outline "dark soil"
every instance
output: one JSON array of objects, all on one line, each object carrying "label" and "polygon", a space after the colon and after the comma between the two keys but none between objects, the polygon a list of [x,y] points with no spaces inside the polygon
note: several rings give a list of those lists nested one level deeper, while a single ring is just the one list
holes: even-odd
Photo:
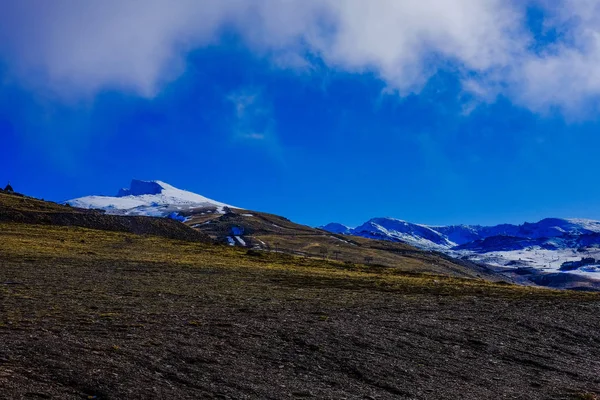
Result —
[{"label": "dark soil", "polygon": [[550,291],[513,291],[491,295],[458,289],[443,295],[413,288],[390,290],[365,282],[276,271],[123,262],[31,261],[4,260],[0,272],[0,399],[189,399],[206,398],[229,399],[286,399],[291,398],[346,399],[594,399],[600,388],[600,303],[597,296],[586,294],[555,295]]}]

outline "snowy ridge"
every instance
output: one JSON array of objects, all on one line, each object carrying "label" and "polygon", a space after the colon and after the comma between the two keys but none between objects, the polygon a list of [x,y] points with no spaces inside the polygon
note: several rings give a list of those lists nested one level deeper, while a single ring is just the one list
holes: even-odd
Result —
[{"label": "snowy ridge", "polygon": [[450,241],[447,237],[429,227],[424,225],[414,224],[401,220],[390,218],[375,218],[368,221],[364,224],[352,230],[352,234],[360,236],[372,238],[405,242],[421,248],[430,249],[448,249],[457,245]]},{"label": "snowy ridge", "polygon": [[222,213],[225,207],[237,208],[188,191],[181,190],[161,181],[148,181],[132,180],[130,188],[121,189],[116,196],[88,196],[66,201],[65,203],[75,207],[90,209],[101,209],[111,214],[130,215],[139,215],[159,217],[168,217],[183,211],[188,211],[198,208],[213,208]]}]

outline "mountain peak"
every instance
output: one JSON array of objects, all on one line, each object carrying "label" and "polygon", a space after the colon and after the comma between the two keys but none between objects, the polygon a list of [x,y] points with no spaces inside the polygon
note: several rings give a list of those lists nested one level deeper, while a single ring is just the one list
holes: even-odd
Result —
[{"label": "mountain peak", "polygon": [[329,224],[322,226],[318,227],[318,228],[332,233],[341,234],[350,234],[352,229],[349,227],[345,225],[338,223],[329,223]]},{"label": "mountain peak", "polygon": [[169,188],[174,189],[173,187],[161,181],[156,180],[152,181],[146,181],[133,179],[131,183],[129,188],[123,188],[119,190],[116,197],[134,196],[147,195],[153,195],[160,194],[164,189]]}]

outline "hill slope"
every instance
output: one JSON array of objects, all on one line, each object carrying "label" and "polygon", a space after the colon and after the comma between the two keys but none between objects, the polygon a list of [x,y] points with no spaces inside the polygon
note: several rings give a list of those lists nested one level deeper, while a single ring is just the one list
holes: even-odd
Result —
[{"label": "hill slope", "polygon": [[239,209],[231,209],[224,214],[191,211],[183,214],[186,218],[186,223],[217,241],[239,247],[288,253],[306,257],[329,259],[350,263],[379,265],[409,272],[429,273],[460,277],[481,278],[492,280],[510,280],[510,278],[494,273],[491,269],[471,262],[451,258],[438,252],[424,251],[409,245],[329,233],[322,230],[298,224],[276,215]]}]

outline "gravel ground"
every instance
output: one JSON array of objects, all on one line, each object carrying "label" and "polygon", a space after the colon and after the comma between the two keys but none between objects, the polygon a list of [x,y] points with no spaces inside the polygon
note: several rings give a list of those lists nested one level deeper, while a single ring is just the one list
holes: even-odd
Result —
[{"label": "gravel ground", "polygon": [[555,295],[548,291],[506,288],[505,292],[489,294],[456,288],[452,291],[414,288],[386,289],[374,284],[291,272],[213,267],[195,268],[180,265],[74,261],[8,260],[0,262],[0,399],[291,399],[295,398],[346,399],[594,399],[600,391],[600,297],[588,294]]}]

